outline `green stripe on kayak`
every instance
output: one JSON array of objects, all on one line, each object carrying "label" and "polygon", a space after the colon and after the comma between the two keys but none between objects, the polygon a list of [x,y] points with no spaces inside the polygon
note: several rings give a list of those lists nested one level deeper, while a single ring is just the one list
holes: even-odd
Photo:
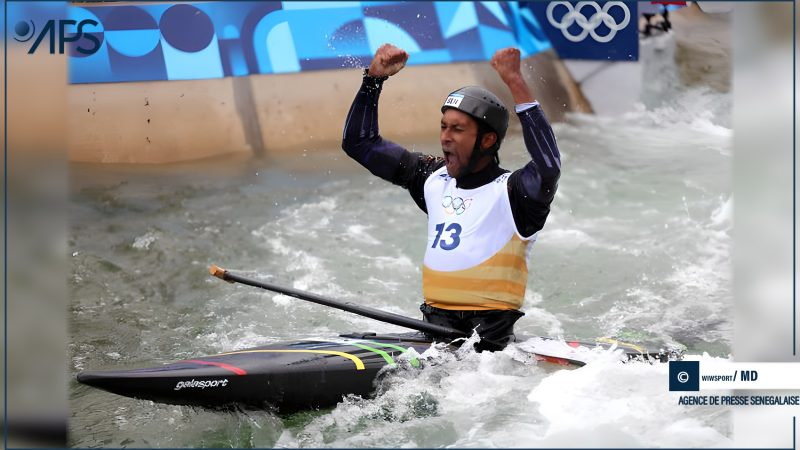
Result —
[{"label": "green stripe on kayak", "polygon": [[393,358],[389,354],[382,350],[378,349],[359,343],[348,343],[348,344],[373,352],[382,356],[387,363],[391,366],[395,366],[396,364]]},{"label": "green stripe on kayak", "polygon": [[[406,353],[408,349],[392,344],[379,342],[365,341],[373,345],[380,346],[397,350],[402,353]],[[419,368],[420,364],[416,357],[411,357],[411,364],[413,368]]]}]

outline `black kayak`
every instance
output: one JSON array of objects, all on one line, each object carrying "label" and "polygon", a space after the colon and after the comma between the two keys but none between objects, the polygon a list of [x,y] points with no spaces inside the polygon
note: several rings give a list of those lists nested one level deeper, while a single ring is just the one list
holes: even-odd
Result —
[{"label": "black kayak", "polygon": [[[84,371],[77,374],[78,382],[124,396],[164,403],[216,407],[231,405],[245,405],[275,409],[286,412],[334,406],[350,393],[368,398],[375,390],[375,381],[382,368],[401,364],[413,370],[421,365],[409,348],[421,354],[434,342],[421,333],[389,334],[359,333],[343,335],[332,340],[307,340],[258,347],[180,361],[156,367],[130,370]],[[571,349],[614,348],[622,350],[624,359],[641,358],[664,361],[668,357],[663,353],[650,353],[644,348],[611,340],[599,340],[591,343],[542,338],[526,341],[527,351],[539,361],[563,365],[580,366],[586,363]],[[531,347],[529,342],[540,343]]]}]

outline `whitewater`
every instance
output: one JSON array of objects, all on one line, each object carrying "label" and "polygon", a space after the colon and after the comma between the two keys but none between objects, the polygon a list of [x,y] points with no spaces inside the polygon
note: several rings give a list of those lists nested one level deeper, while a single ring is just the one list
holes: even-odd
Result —
[{"label": "whitewater", "polygon": [[[418,318],[427,220],[405,191],[373,177],[337,149],[319,153],[299,148],[296,156],[282,161],[235,160],[146,170],[74,164],[71,168],[70,217],[70,370],[152,366],[180,359],[311,337],[331,337],[351,331],[399,332],[401,328],[271,293],[227,284],[208,276],[207,265],[215,264],[289,286]],[[732,222],[731,93],[681,85],[674,62],[674,43],[668,35],[641,45],[647,85],[633,110],[614,116],[572,115],[554,127],[562,157],[563,172],[549,218],[533,250],[524,313],[516,328],[518,335],[591,339],[607,336],[627,341],[684,348],[687,360],[714,361],[730,359],[733,323],[731,272]],[[419,356],[423,369],[398,368],[381,375],[375,398],[346,397],[335,408],[288,415],[249,409],[214,411],[122,398],[70,382],[70,446],[88,447],[730,447],[732,443],[730,408],[688,408],[678,404],[679,393],[668,392],[668,365],[637,362],[622,364],[613,352],[598,352],[587,366],[571,370],[530,360],[523,340],[498,353],[448,352],[435,346]],[[512,129],[501,151],[501,166],[514,170],[527,162],[521,134]],[[409,143],[414,150],[437,154],[438,144],[434,141]]]}]

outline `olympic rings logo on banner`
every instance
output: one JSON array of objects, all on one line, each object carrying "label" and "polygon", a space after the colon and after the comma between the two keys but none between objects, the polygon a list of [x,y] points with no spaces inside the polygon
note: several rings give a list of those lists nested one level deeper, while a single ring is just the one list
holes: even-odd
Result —
[{"label": "olympic rings logo on banner", "polygon": [[[582,42],[589,34],[596,41],[600,43],[606,43],[612,40],[618,31],[622,30],[629,24],[631,16],[629,8],[621,1],[608,1],[602,7],[595,1],[580,1],[574,6],[566,1],[557,1],[548,3],[546,12],[547,18],[551,25],[561,30],[565,38],[573,42]],[[615,6],[620,7],[624,13],[624,19],[618,24],[614,17],[609,14],[609,10]],[[567,8],[567,12],[562,16],[560,21],[555,20],[553,13],[557,6],[563,6]],[[595,30],[602,23],[611,30],[606,36],[599,35]],[[574,35],[567,29],[575,23],[583,29],[580,33]],[[594,8],[595,12],[588,18],[580,11],[587,6]]]},{"label": "olympic rings logo on banner", "polygon": [[448,195],[448,196],[443,197],[442,203],[442,207],[445,209],[445,213],[449,215],[455,214],[460,215],[465,212],[472,202],[471,197],[465,200],[460,197],[453,197]]}]

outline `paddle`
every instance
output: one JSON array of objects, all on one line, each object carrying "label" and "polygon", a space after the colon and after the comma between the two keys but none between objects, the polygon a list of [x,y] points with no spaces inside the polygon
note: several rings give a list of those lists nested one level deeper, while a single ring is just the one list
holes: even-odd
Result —
[{"label": "paddle", "polygon": [[466,337],[466,334],[458,330],[407,317],[393,313],[373,308],[336,300],[303,291],[271,284],[237,275],[213,265],[209,268],[211,275],[229,282],[235,282],[279,293],[296,298],[331,307],[380,321],[424,332],[433,335],[452,339]]}]

